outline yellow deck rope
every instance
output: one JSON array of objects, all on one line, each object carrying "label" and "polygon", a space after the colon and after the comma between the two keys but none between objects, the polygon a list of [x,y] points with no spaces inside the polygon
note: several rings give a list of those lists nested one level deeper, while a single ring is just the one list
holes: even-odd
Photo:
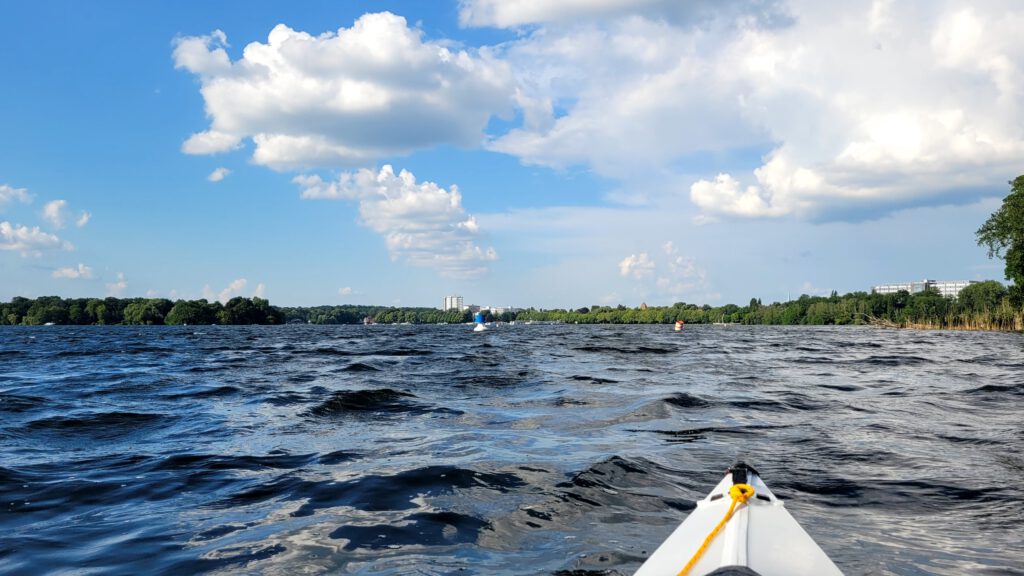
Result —
[{"label": "yellow deck rope", "polygon": [[731,517],[737,504],[744,503],[755,494],[755,490],[751,485],[739,483],[732,486],[729,491],[732,501],[725,515],[706,538],[694,555],[686,565],[676,576],[686,576],[689,572],[699,560],[719,532],[724,527]]}]

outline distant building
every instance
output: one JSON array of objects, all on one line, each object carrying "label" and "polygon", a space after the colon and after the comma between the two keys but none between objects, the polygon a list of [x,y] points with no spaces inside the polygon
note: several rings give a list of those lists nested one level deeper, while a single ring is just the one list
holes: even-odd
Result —
[{"label": "distant building", "polygon": [[957,297],[960,291],[964,288],[972,284],[976,283],[976,281],[938,281],[926,279],[922,281],[903,283],[887,284],[872,286],[871,293],[886,294],[893,294],[902,290],[912,294],[920,293],[928,289],[932,289],[937,290],[943,297]]},{"label": "distant building", "polygon": [[490,311],[492,315],[498,316],[507,312],[512,313],[517,313],[522,309],[510,306],[506,307],[484,306],[480,308],[483,310]]},{"label": "distant building", "polygon": [[445,295],[442,310],[446,311],[454,309],[460,311],[462,311],[464,307],[463,304],[463,297],[459,295],[451,295],[446,297]]}]

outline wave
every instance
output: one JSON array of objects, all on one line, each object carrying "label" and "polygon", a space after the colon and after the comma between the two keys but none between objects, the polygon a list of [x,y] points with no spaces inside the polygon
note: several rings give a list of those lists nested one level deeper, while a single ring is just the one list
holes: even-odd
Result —
[{"label": "wave", "polygon": [[450,511],[420,512],[403,517],[394,523],[370,525],[342,525],[329,534],[330,538],[347,540],[342,549],[350,551],[360,549],[379,550],[411,545],[420,546],[449,546],[467,543],[475,543],[481,531],[490,527],[490,521],[474,516]]},{"label": "wave", "polygon": [[412,401],[416,396],[411,393],[385,388],[334,392],[329,398],[307,412],[308,415],[318,417],[343,417],[349,415],[365,413],[386,414],[416,414],[439,413],[459,415],[463,412],[453,409],[436,407]]},{"label": "wave", "polygon": [[709,406],[711,404],[706,400],[697,396],[682,392],[680,392],[663,399],[663,403],[680,408],[697,408]]},{"label": "wave", "polygon": [[76,440],[83,437],[95,440],[113,439],[145,431],[150,431],[171,424],[176,418],[165,414],[157,413],[122,412],[100,412],[98,413],[81,413],[71,416],[54,416],[30,421],[24,426],[31,434],[46,433],[59,436],[69,440]]}]

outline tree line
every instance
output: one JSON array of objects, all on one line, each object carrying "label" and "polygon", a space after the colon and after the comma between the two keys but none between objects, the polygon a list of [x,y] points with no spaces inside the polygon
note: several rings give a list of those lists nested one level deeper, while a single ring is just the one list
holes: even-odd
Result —
[{"label": "tree line", "polygon": [[751,299],[747,307],[732,304],[716,307],[678,302],[671,306],[638,308],[595,306],[569,310],[525,310],[516,315],[518,321],[549,321],[570,323],[653,324],[673,323],[680,320],[688,324],[804,325],[847,325],[868,324],[897,327],[1014,330],[1024,329],[1024,312],[1019,294],[995,281],[986,281],[970,285],[962,290],[957,298],[944,297],[932,289],[913,294],[905,291],[889,294],[855,292],[840,296],[835,291],[829,297],[804,295],[795,300],[763,304],[760,299]]},{"label": "tree line", "polygon": [[0,303],[0,325],[43,325],[47,324],[70,325],[199,325],[219,324],[232,325],[267,324],[280,324],[285,320],[279,308],[270,305],[268,300],[256,297],[251,298],[235,297],[223,304],[215,301],[211,303],[204,299],[175,301],[159,298],[63,298],[55,296],[45,296],[34,299],[15,297],[10,302]]},{"label": "tree line", "polygon": [[[834,292],[829,297],[804,295],[793,301],[762,304],[761,299],[751,299],[747,307],[730,304],[716,307],[678,302],[670,306],[616,307],[598,305],[573,309],[528,309],[496,315],[484,311],[485,321],[554,322],[589,324],[670,324],[680,320],[690,324],[839,325],[871,324],[901,327],[1024,330],[1024,297],[1016,286],[1006,287],[994,280],[970,284],[955,298],[943,297],[934,289],[914,294],[903,291],[892,294],[855,292],[840,296]],[[69,324],[159,324],[173,325],[230,324],[234,325],[299,323],[306,324],[358,324],[367,321],[383,324],[454,324],[472,322],[473,312],[417,307],[394,307],[350,305],[303,307],[275,307],[265,299],[236,297],[223,304],[217,302],[137,298],[69,299],[51,296],[32,299],[18,297],[0,305],[0,324],[16,325]]]},{"label": "tree line", "polygon": [[383,324],[446,324],[472,322],[474,316],[470,311],[446,310],[423,307],[393,307],[358,305],[342,305],[332,306],[327,305],[311,307],[281,307],[287,323],[335,324],[358,324],[367,321]]}]

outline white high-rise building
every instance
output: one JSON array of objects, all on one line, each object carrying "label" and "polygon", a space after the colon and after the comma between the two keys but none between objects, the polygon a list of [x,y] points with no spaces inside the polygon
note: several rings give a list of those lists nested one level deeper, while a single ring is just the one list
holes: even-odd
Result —
[{"label": "white high-rise building", "polygon": [[938,281],[926,279],[918,282],[876,285],[872,287],[872,292],[882,294],[893,294],[901,290],[914,294],[922,292],[927,289],[936,289],[943,297],[957,297],[960,291],[970,285],[976,283],[976,281]]},{"label": "white high-rise building", "polygon": [[453,309],[460,311],[462,311],[464,307],[463,304],[463,297],[459,295],[451,295],[446,297],[445,295],[442,310],[446,311]]}]

